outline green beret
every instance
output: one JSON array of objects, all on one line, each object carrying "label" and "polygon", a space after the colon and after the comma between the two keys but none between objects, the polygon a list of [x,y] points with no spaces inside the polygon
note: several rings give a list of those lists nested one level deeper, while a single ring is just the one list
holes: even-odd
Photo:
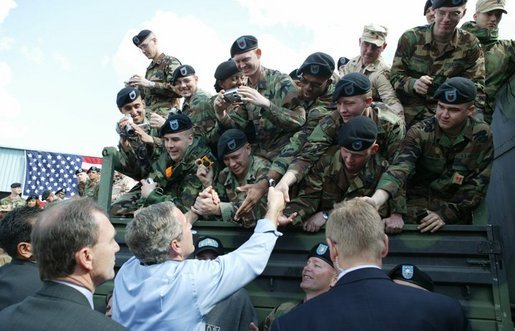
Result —
[{"label": "green beret", "polygon": [[149,30],[141,30],[137,35],[132,38],[133,43],[137,46],[138,46],[153,32]]},{"label": "green beret", "polygon": [[181,114],[174,114],[170,115],[161,128],[160,133],[161,137],[169,133],[178,133],[187,130],[192,129],[193,125],[190,119],[187,115]]},{"label": "green beret", "polygon": [[86,171],[84,169],[80,168],[75,171],[75,175],[77,175],[81,173],[83,173]]},{"label": "green beret", "polygon": [[257,38],[251,35],[244,35],[235,40],[232,45],[230,51],[231,57],[234,57],[234,55],[241,54],[257,48],[258,48],[258,42]]},{"label": "green beret", "polygon": [[387,275],[393,280],[397,279],[409,282],[417,285],[429,291],[433,291],[434,287],[433,281],[429,275],[422,271],[416,266],[411,264],[399,264],[392,269]]},{"label": "green beret", "polygon": [[434,98],[444,103],[451,104],[463,104],[475,100],[477,92],[474,83],[470,80],[466,78],[460,77],[455,77],[447,79],[443,84],[442,83],[434,93]]},{"label": "green beret", "polygon": [[10,187],[13,188],[17,188],[21,187],[21,183],[19,183],[15,182],[17,183],[12,183]]},{"label": "green beret", "polygon": [[206,236],[199,238],[195,246],[194,256],[195,255],[196,256],[200,253],[204,251],[209,251],[207,250],[213,251],[218,255],[223,255],[224,253],[224,248],[222,242],[218,239],[214,237]]},{"label": "green beret", "polygon": [[338,142],[340,146],[345,148],[348,150],[357,152],[367,150],[376,140],[378,131],[376,123],[371,119],[365,116],[357,116],[352,118],[346,123],[341,126],[338,132]]},{"label": "green beret", "polygon": [[95,166],[91,166],[87,171],[88,174],[93,171],[99,172],[102,170],[99,167]]},{"label": "green beret", "polygon": [[117,96],[116,101],[118,108],[122,108],[123,106],[132,102],[137,99],[140,95],[140,94],[139,90],[133,87],[125,87],[118,92]]},{"label": "green beret", "polygon": [[328,245],[325,243],[319,242],[321,243],[316,244],[310,251],[308,255],[308,259],[312,257],[316,257],[321,259],[328,263],[331,267],[333,267],[333,263],[330,256],[330,251]]},{"label": "green beret", "polygon": [[442,7],[458,7],[466,4],[467,0],[433,0],[432,7],[434,9],[436,9]]},{"label": "green beret", "polygon": [[219,160],[223,160],[223,157],[227,154],[229,154],[238,150],[244,146],[248,142],[246,136],[244,132],[238,129],[228,129],[221,135],[218,141],[217,148]]},{"label": "green beret", "polygon": [[308,74],[317,77],[328,78],[332,75],[335,68],[335,63],[333,59],[330,55],[322,52],[317,52],[308,56],[301,66],[297,69],[297,76],[300,76],[302,74]]},{"label": "green beret", "polygon": [[369,79],[364,75],[360,73],[354,72],[348,74],[344,76],[337,82],[333,96],[333,101],[337,101],[341,97],[349,97],[359,95],[363,95],[369,92],[371,88],[371,84]]},{"label": "green beret", "polygon": [[175,83],[178,78],[180,78],[190,76],[195,74],[195,71],[193,67],[189,65],[181,65],[175,69],[172,75],[171,82],[173,84]]}]

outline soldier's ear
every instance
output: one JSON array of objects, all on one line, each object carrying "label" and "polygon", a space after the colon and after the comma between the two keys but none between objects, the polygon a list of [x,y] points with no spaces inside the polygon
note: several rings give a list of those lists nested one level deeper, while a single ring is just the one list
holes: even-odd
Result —
[{"label": "soldier's ear", "polygon": [[29,259],[32,257],[32,248],[31,243],[27,242],[19,242],[17,245],[17,254],[21,257],[28,260]]},{"label": "soldier's ear", "polygon": [[260,48],[257,48],[255,52],[256,52],[257,57],[259,60],[261,56],[261,52],[262,53]]},{"label": "soldier's ear", "polygon": [[370,153],[371,155],[375,155],[378,151],[379,149],[379,145],[376,143],[374,143],[370,148]]}]

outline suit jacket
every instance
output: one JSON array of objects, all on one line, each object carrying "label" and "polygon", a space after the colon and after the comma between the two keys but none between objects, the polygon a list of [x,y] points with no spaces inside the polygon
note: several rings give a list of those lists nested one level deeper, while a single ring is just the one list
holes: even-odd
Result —
[{"label": "suit jacket", "polygon": [[457,300],[446,296],[394,283],[387,276],[382,270],[374,268],[364,268],[350,272],[342,277],[333,289],[299,306],[291,312],[278,318],[272,326],[272,331],[295,330],[325,331],[336,330],[384,331],[413,330],[421,331],[430,330],[446,331],[457,330],[467,330],[467,322],[461,306]]},{"label": "suit jacket", "polygon": [[1,310],[10,305],[20,302],[28,296],[35,294],[43,285],[42,281],[40,279],[39,272],[36,264],[32,262],[17,259],[13,259],[10,263],[0,267],[0,310]]},{"label": "suit jacket", "polygon": [[7,330],[15,330],[20,331],[39,330],[43,331],[54,330],[93,331],[91,330],[126,330],[125,328],[102,314],[92,309],[87,299],[83,294],[71,287],[61,284],[53,282],[44,282],[43,288],[34,295],[17,304],[8,307],[0,311],[0,328]]}]

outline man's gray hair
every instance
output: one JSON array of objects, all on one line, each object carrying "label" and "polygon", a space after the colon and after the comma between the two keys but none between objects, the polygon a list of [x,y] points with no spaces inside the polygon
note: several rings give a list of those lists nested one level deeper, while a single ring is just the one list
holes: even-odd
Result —
[{"label": "man's gray hair", "polygon": [[181,239],[182,235],[182,224],[174,217],[173,212],[175,206],[172,202],[168,201],[149,206],[136,215],[132,221],[128,224],[126,229],[125,240],[130,250],[139,260],[142,264],[152,264],[161,263],[169,259],[170,245],[171,241],[175,239]]}]

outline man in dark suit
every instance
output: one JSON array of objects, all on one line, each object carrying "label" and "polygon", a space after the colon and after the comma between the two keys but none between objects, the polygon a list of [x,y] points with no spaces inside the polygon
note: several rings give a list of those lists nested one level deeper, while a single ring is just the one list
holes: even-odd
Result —
[{"label": "man in dark suit", "polygon": [[8,255],[12,257],[12,261],[4,266],[0,267],[0,311],[6,307],[19,302],[38,291],[42,286],[37,266],[33,258],[32,247],[30,241],[30,237],[33,225],[41,211],[39,208],[19,207],[8,213],[0,223],[0,248],[4,249]]},{"label": "man in dark suit", "polygon": [[330,250],[331,258],[335,266],[340,272],[339,279],[333,289],[301,305],[291,312],[277,319],[272,326],[273,331],[294,330],[326,331],[335,330],[385,331],[412,330],[467,330],[467,321],[459,302],[449,297],[394,283],[381,269],[382,259],[388,253],[388,238],[384,233],[384,224],[373,206],[361,199],[355,199],[336,205],[326,225],[326,237]]},{"label": "man in dark suit", "polygon": [[0,327],[7,330],[124,330],[126,329],[100,313],[93,310],[93,293],[98,285],[114,277],[115,253],[120,249],[115,240],[115,230],[103,210],[89,198],[67,200],[54,205],[42,212],[34,226],[31,238],[34,255],[37,261],[41,278],[44,282],[43,288],[33,296],[28,297],[20,303],[8,307],[0,312]]}]

